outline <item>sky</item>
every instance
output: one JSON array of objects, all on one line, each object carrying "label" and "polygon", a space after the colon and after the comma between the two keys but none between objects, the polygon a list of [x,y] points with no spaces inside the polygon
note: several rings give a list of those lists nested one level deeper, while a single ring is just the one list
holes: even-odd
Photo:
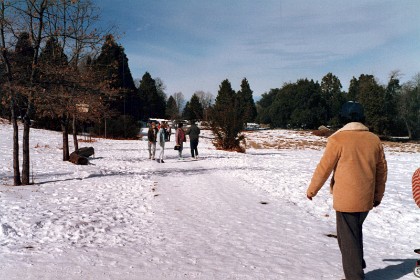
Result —
[{"label": "sky", "polygon": [[267,0],[263,1],[247,0],[176,0],[157,0],[153,1],[137,0],[93,0],[101,10],[102,25],[116,25],[119,36],[118,43],[124,47],[134,79],[139,79],[148,71],[153,78],[159,78],[165,83],[167,96],[181,91],[187,99],[196,91],[208,92],[216,96],[222,81],[228,78],[234,90],[239,90],[242,79],[247,78],[255,98],[274,88],[281,88],[285,82],[294,82],[305,77],[320,82],[329,71],[339,78],[343,86],[343,90],[347,91],[350,80],[363,74],[373,74],[381,84],[386,84],[392,71],[399,70],[401,82],[406,82],[420,71],[420,0],[393,1],[389,0],[356,0],[352,1],[338,0]]}]

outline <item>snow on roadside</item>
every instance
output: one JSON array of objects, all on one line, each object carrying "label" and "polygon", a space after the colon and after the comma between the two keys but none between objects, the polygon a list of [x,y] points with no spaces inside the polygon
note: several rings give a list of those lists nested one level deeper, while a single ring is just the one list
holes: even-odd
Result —
[{"label": "snow on roadside", "polygon": [[[77,166],[61,160],[61,137],[59,133],[33,129],[31,133],[31,151],[34,185],[12,187],[11,127],[0,123],[0,226],[0,274],[10,279],[291,279],[340,279],[342,275],[339,251],[335,239],[325,236],[335,231],[335,216],[327,185],[311,203],[305,197],[306,188],[325,145],[327,139],[299,131],[271,130],[247,133],[249,146],[245,154],[217,151],[211,144],[211,135],[205,130],[199,145],[200,161],[189,160],[188,142],[184,151],[187,160],[178,161],[172,142],[167,144],[165,165],[147,159],[147,142],[98,139],[92,143],[82,143],[95,147],[96,154],[88,166]],[[420,161],[417,144],[408,144],[403,146],[386,145],[386,154],[389,165],[389,175],[386,194],[382,205],[370,213],[365,225],[365,246],[367,279],[411,279],[415,256],[411,251],[417,244],[418,210],[412,201],[410,183],[411,175]]]}]

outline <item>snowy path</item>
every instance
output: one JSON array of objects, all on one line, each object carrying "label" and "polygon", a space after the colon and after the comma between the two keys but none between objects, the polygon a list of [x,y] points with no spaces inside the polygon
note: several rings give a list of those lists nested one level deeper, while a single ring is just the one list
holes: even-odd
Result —
[{"label": "snowy path", "polygon": [[[156,214],[159,231],[164,238],[157,255],[165,255],[165,260],[160,260],[162,272],[167,275],[203,279],[315,279],[312,271],[304,265],[314,263],[314,259],[322,259],[324,252],[308,252],[308,247],[301,247],[305,243],[322,242],[327,246],[335,247],[335,240],[326,237],[319,227],[313,232],[314,236],[311,240],[307,240],[308,227],[311,222],[306,214],[299,211],[298,207],[285,201],[274,200],[268,193],[259,191],[234,177],[227,177],[225,172],[221,172],[212,161],[217,160],[209,158],[195,162],[160,165],[163,169],[151,177],[158,182],[156,190],[159,195],[153,208],[158,209]],[[334,279],[340,276],[340,267],[331,269],[331,265],[340,256],[335,252],[325,259],[331,263],[325,266],[324,275],[316,279]],[[293,255],[299,255],[299,260],[294,259]],[[329,230],[324,227],[325,233]]]},{"label": "snowy path", "polygon": [[[170,142],[166,151],[166,163],[162,164],[147,159],[147,141],[117,141],[101,139],[94,143],[96,155],[88,166],[77,166],[61,161],[60,134],[32,129],[32,151],[35,185],[16,187],[11,186],[10,126],[0,126],[0,173],[2,185],[0,191],[0,279],[94,279],[125,280],[194,279],[271,279],[334,280],[342,278],[341,259],[336,240],[325,235],[335,232],[335,215],[331,205],[331,197],[325,187],[311,203],[305,197],[305,190],[322,150],[276,149],[251,149],[245,154],[218,151],[206,140],[201,141],[199,147],[201,160],[188,160],[188,143],[184,152],[187,160],[179,162]],[[415,279],[412,271],[416,256],[412,251],[418,244],[418,210],[412,200],[410,185],[412,166],[420,161],[420,154],[387,151],[390,172],[383,204],[368,215],[365,228],[365,252],[367,280]],[[307,135],[294,135],[286,131],[270,131],[272,137],[313,139]]]}]

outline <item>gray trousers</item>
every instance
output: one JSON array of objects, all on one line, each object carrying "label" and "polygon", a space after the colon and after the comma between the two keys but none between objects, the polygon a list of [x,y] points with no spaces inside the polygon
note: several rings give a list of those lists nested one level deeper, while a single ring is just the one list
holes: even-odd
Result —
[{"label": "gray trousers", "polygon": [[358,212],[354,213],[338,212],[337,210],[336,215],[337,235],[338,243],[342,256],[342,264],[346,280],[359,280],[364,279],[364,273],[363,269],[365,265],[363,258],[363,242],[362,225],[369,212]]},{"label": "gray trousers", "polygon": [[156,142],[150,142],[149,140],[148,144],[149,158],[155,159],[153,158],[155,158],[156,146]]}]

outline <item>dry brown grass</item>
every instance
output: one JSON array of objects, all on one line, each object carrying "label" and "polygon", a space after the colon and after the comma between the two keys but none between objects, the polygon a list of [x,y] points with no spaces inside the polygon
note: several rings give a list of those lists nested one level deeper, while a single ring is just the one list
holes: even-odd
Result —
[{"label": "dry brown grass", "polygon": [[98,141],[95,139],[78,139],[78,142],[85,143],[94,143]]},{"label": "dry brown grass", "polygon": [[[296,149],[294,150],[309,149],[320,150],[326,147],[327,137],[335,131],[324,130],[318,131],[296,131],[292,132],[302,137],[294,138],[274,137],[256,133],[249,133],[247,136],[246,147],[256,149]],[[420,153],[420,141],[410,142],[398,142],[382,141],[384,147],[387,152]],[[309,137],[312,135],[320,136],[320,138]]]},{"label": "dry brown grass", "polygon": [[385,149],[393,152],[397,152],[414,153],[420,153],[420,142],[408,142],[404,143],[402,142],[394,142],[385,141],[381,142],[383,143]]},{"label": "dry brown grass", "polygon": [[326,143],[325,141],[313,141],[297,139],[278,139],[271,142],[265,141],[261,142],[257,142],[252,140],[247,140],[247,148],[262,149],[312,149],[319,150],[325,147]]}]

